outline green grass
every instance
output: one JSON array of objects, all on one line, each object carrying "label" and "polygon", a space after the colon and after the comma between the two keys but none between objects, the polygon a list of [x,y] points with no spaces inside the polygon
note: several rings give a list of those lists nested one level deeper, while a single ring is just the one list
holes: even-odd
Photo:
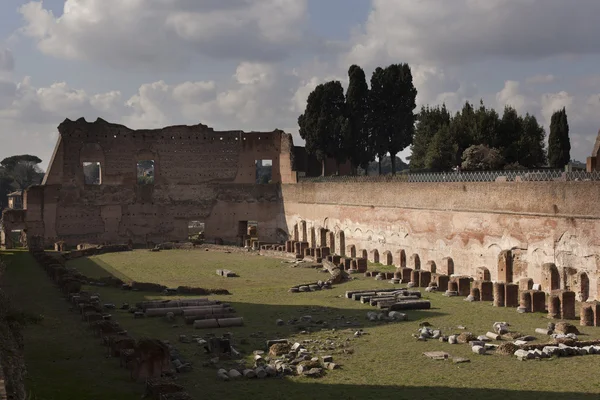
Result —
[{"label": "green grass", "polygon": [[[513,357],[474,355],[467,345],[451,345],[437,341],[417,342],[412,336],[420,322],[427,321],[447,334],[461,332],[456,326],[463,325],[476,334],[485,334],[495,321],[507,321],[518,331],[532,335],[536,327],[545,327],[548,321],[543,314],[518,314],[514,309],[494,308],[488,303],[465,303],[462,298],[447,298],[437,294],[423,294],[432,301],[433,310],[409,312],[410,321],[390,324],[366,322],[365,315],[374,308],[343,298],[345,290],[390,287],[389,283],[362,277],[328,291],[294,294],[286,292],[290,286],[322,279],[324,275],[316,270],[294,267],[279,260],[248,254],[176,250],[154,253],[143,251],[109,254],[68,262],[86,275],[98,277],[114,274],[122,279],[161,283],[172,288],[180,285],[229,289],[232,296],[211,296],[230,303],[245,320],[246,326],[226,330],[194,331],[179,320],[177,329],[162,319],[134,320],[130,313],[119,311],[113,313],[116,319],[136,337],[149,336],[170,340],[194,363],[194,372],[179,376],[179,381],[198,399],[313,399],[455,399],[539,399],[597,399],[600,393],[600,384],[597,378],[599,355],[538,361],[519,362]],[[40,399],[138,399],[144,388],[129,381],[127,371],[119,368],[117,360],[104,358],[103,348],[74,314],[67,311],[69,306],[42,271],[26,253],[8,254],[11,263],[2,281],[26,310],[40,310],[46,317],[41,326],[29,326],[26,331],[26,359],[30,372],[28,386]],[[266,338],[317,339],[329,338],[345,344],[355,352],[351,355],[333,353],[335,362],[342,364],[342,370],[331,371],[319,381],[298,377],[260,381],[252,380],[225,383],[216,381],[216,369],[202,366],[209,358],[195,344],[177,344],[178,335],[221,334],[226,331],[233,332],[236,346],[249,355],[254,349],[263,349]],[[329,328],[336,327],[336,332],[312,327],[313,333],[301,335],[295,326],[275,326],[275,320],[279,318],[286,320],[308,314],[327,322]],[[130,303],[153,297],[146,293],[94,287],[105,302]],[[423,357],[422,352],[436,350],[470,358],[470,364],[453,364],[449,361],[433,361]],[[357,321],[368,334],[359,338],[353,338],[354,328],[346,329],[345,321]],[[239,274],[239,278],[221,278],[214,273],[218,268],[227,268]],[[581,328],[587,339],[600,339],[600,328]]]}]

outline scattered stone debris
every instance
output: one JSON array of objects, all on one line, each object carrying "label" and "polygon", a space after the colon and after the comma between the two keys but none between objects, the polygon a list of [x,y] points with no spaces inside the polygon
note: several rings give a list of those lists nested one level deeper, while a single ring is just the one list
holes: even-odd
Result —
[{"label": "scattered stone debris", "polygon": [[442,351],[435,351],[433,352],[427,352],[423,353],[425,356],[431,359],[438,360],[445,360],[449,358],[451,356],[447,353]]},{"label": "scattered stone debris", "polygon": [[303,284],[294,286],[289,289],[289,293],[293,293],[308,292],[319,291],[327,289],[332,289],[333,282],[330,280],[325,281],[319,281],[311,283]]},{"label": "scattered stone debris", "polygon": [[226,269],[220,270],[222,269],[218,269],[217,271],[216,269],[216,274],[220,276],[229,278],[232,277],[238,277],[238,275],[232,271]]},{"label": "scattered stone debris", "polygon": [[379,289],[356,291],[347,291],[345,297],[365,304],[369,304],[385,310],[394,311],[430,309],[431,305],[430,300],[421,300],[421,293],[418,291],[411,291],[402,288],[398,289]]}]

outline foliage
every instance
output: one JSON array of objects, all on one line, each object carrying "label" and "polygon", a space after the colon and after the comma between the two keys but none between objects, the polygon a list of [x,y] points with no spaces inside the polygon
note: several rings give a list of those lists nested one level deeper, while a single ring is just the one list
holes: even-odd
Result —
[{"label": "foliage", "polygon": [[268,184],[272,179],[272,165],[265,165],[261,163],[257,164],[256,177],[256,183],[261,184]]},{"label": "foliage", "polygon": [[346,94],[346,122],[343,133],[343,147],[352,165],[354,171],[359,167],[366,169],[370,162],[374,158],[368,122],[369,112],[369,89],[366,80],[365,74],[362,68],[356,65],[352,65],[349,69],[348,73],[349,77],[349,83]]},{"label": "foliage", "polygon": [[396,154],[406,148],[412,143],[414,132],[414,124],[416,117],[413,112],[416,107],[416,99],[417,91],[413,83],[412,73],[408,64],[393,64],[385,68],[377,68],[373,73],[371,80],[370,105],[371,113],[370,124],[373,135],[375,152],[380,160],[389,152],[392,162],[392,174],[395,174],[395,158]]},{"label": "foliage", "polygon": [[[453,154],[447,153],[448,160],[435,165],[446,165],[447,170],[461,163],[466,149],[476,145],[484,145],[499,152],[506,163],[517,163],[528,168],[536,168],[546,164],[546,152],[544,144],[545,133],[535,117],[528,114],[523,117],[518,115],[517,111],[511,107],[506,107],[501,118],[495,110],[486,107],[481,100],[479,108],[476,109],[467,101],[460,111],[450,118],[444,107],[423,107],[419,116],[412,147],[413,153],[410,159],[410,170],[421,170],[427,168],[426,157],[429,147],[433,145],[434,136],[442,125],[449,125],[449,139],[455,150]],[[431,151],[430,156],[430,162],[435,153],[440,151]],[[450,148],[450,143],[445,146]],[[438,149],[441,144],[437,143]]]},{"label": "foliage", "polygon": [[324,168],[324,162],[327,157],[334,157],[339,164],[346,159],[342,144],[343,132],[345,125],[345,119],[344,115],[345,107],[345,100],[342,86],[339,81],[332,81],[318,85],[313,92],[309,95],[305,112],[298,119],[300,136],[306,141],[306,150],[308,154],[314,154],[318,160],[322,162]]},{"label": "foliage", "polygon": [[563,168],[570,160],[570,152],[571,148],[569,134],[569,128],[567,115],[565,107],[561,110],[554,112],[551,118],[548,151],[548,160],[551,167],[556,168]]},{"label": "foliage", "polygon": [[426,162],[425,160],[428,148],[431,141],[439,129],[443,126],[449,126],[451,119],[450,114],[446,108],[445,103],[441,106],[430,107],[428,106],[423,106],[417,118],[417,124],[413,142],[411,148],[412,153],[410,157],[410,170],[421,170],[426,168]]},{"label": "foliage", "polygon": [[33,185],[41,184],[44,174],[38,165],[42,160],[35,156],[34,155],[19,155],[8,157],[0,161],[0,212],[6,207],[8,202],[7,195],[13,191],[20,190],[24,190]]},{"label": "foliage", "polygon": [[[380,163],[377,161],[373,161],[369,163],[368,170],[366,175],[375,175],[379,174],[379,166],[381,166],[381,175],[387,175],[392,173],[392,164],[390,156],[384,156]],[[409,167],[406,163],[404,163],[400,157],[396,156],[395,164],[397,172],[405,170]]]},{"label": "foliage", "polygon": [[[101,174],[101,169],[100,164],[95,162],[85,163],[84,162],[83,169],[85,184],[91,185],[94,184],[100,184]],[[139,177],[138,180],[139,183]]]},{"label": "foliage", "polygon": [[150,185],[154,184],[154,176],[150,175],[148,176],[139,176],[137,177],[137,181],[138,185]]},{"label": "foliage", "polygon": [[463,152],[462,159],[463,161],[461,167],[464,170],[496,170],[506,163],[498,150],[492,148],[492,149],[485,145],[472,145]]},{"label": "foliage", "polygon": [[455,164],[455,156],[457,152],[458,145],[452,140],[451,132],[449,126],[442,126],[433,137],[427,151],[425,158],[425,168],[434,171],[444,171],[452,169]]}]

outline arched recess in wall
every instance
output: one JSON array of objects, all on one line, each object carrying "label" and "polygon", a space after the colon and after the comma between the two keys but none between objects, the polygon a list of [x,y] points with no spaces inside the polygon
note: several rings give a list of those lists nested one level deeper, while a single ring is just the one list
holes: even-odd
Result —
[{"label": "arched recess in wall", "polygon": [[542,286],[543,290],[549,293],[553,290],[557,290],[560,289],[560,285],[561,279],[558,269],[555,264],[551,263],[545,263],[542,267]]},{"label": "arched recess in wall", "polygon": [[389,251],[385,251],[383,254],[383,260],[384,265],[390,266],[393,265],[393,256],[391,252]]},{"label": "arched recess in wall", "polygon": [[420,259],[419,255],[415,253],[416,254],[412,254],[409,261],[409,268],[413,269],[414,270],[420,270],[421,262],[420,264]]},{"label": "arched recess in wall", "polygon": [[309,231],[309,236],[308,240],[309,244],[309,247],[314,248],[316,247],[316,237],[315,228],[313,227],[311,227]]},{"label": "arched recess in wall", "polygon": [[450,257],[446,257],[442,259],[442,261],[440,271],[441,274],[444,274],[450,276],[455,273],[454,260]]},{"label": "arched recess in wall", "polygon": [[577,277],[578,281],[577,295],[580,302],[586,302],[589,298],[590,282],[587,273],[583,272],[579,272]]},{"label": "arched recess in wall", "polygon": [[330,231],[327,234],[327,247],[331,248],[330,249],[331,254],[336,254],[336,250],[335,233]]},{"label": "arched recess in wall", "polygon": [[405,250],[401,249],[398,252],[397,259],[396,257],[397,267],[401,268],[405,268],[406,266],[407,261],[406,254]]},{"label": "arched recess in wall", "polygon": [[319,228],[318,230],[317,243],[317,247],[327,247],[327,229],[323,228]]},{"label": "arched recess in wall", "polygon": [[348,245],[347,248],[347,252],[350,256],[352,258],[356,258],[356,246],[354,245]]},{"label": "arched recess in wall", "polygon": [[481,281],[491,281],[491,275],[489,269],[485,267],[478,267],[476,273],[476,280]]},{"label": "arched recess in wall", "polygon": [[306,221],[301,221],[299,231],[300,229],[300,241],[303,242],[308,242],[307,228]]},{"label": "arched recess in wall", "polygon": [[373,262],[374,263],[379,263],[380,261],[379,251],[377,249],[373,249],[370,253],[370,257],[369,261]]},{"label": "arched recess in wall", "polygon": [[298,224],[295,224],[293,227],[293,233],[292,240],[295,241],[299,241],[299,229]]},{"label": "arched recess in wall", "polygon": [[343,230],[339,230],[337,236],[337,243],[338,247],[339,255],[343,257],[346,255],[346,248],[345,233]]},{"label": "arched recess in wall", "polygon": [[365,249],[361,249],[359,253],[360,253],[361,258],[369,260],[368,259],[368,251]]},{"label": "arched recess in wall", "polygon": [[437,267],[435,261],[431,260],[427,262],[426,265],[425,269],[433,274],[435,274],[437,270]]}]

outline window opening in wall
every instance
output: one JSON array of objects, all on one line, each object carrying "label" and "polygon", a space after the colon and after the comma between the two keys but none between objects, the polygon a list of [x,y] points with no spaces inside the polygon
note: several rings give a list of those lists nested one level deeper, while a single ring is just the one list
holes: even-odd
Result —
[{"label": "window opening in wall", "polygon": [[21,230],[11,230],[10,233],[10,239],[13,245],[13,247],[25,247],[23,231]]},{"label": "window opening in wall", "polygon": [[87,185],[100,185],[102,180],[101,162],[83,162],[84,182]]},{"label": "window opening in wall", "polygon": [[272,183],[272,160],[255,160],[256,170],[256,184],[267,184]]},{"label": "window opening in wall", "polygon": [[137,180],[138,184],[143,185],[148,185],[154,184],[154,167],[155,163],[154,160],[144,160],[137,162]]},{"label": "window opening in wall", "polygon": [[204,233],[205,231],[205,223],[202,221],[188,221],[188,240],[195,244],[203,244],[205,237]]}]

